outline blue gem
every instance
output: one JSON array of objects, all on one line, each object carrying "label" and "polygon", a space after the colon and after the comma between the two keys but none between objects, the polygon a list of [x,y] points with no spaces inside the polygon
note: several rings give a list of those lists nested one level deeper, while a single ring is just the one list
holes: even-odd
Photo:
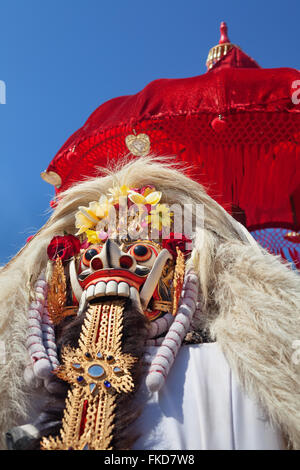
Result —
[{"label": "blue gem", "polygon": [[89,367],[88,372],[91,377],[95,378],[99,378],[103,376],[104,374],[104,368],[97,364],[93,364],[93,365]]},{"label": "blue gem", "polygon": [[76,369],[80,369],[81,368],[81,364],[77,363],[73,363],[72,366],[72,367]]},{"label": "blue gem", "polygon": [[91,358],[91,354],[88,352],[86,352],[85,355],[86,358],[90,359]]},{"label": "blue gem", "polygon": [[122,370],[118,367],[114,367],[113,371],[117,374],[122,373]]},{"label": "blue gem", "polygon": [[107,358],[108,361],[112,361],[114,359],[112,355],[108,355]]},{"label": "blue gem", "polygon": [[80,383],[84,381],[84,377],[82,376],[78,376],[77,378],[77,382]]},{"label": "blue gem", "polygon": [[110,388],[111,387],[111,383],[109,381],[105,381],[103,382],[105,386],[105,387]]},{"label": "blue gem", "polygon": [[102,359],[103,356],[102,356],[101,352],[98,352],[97,355],[98,358],[101,359]]},{"label": "blue gem", "polygon": [[89,383],[89,388],[91,393],[93,393],[94,389],[95,391],[96,385],[95,383],[91,383],[90,385]]}]

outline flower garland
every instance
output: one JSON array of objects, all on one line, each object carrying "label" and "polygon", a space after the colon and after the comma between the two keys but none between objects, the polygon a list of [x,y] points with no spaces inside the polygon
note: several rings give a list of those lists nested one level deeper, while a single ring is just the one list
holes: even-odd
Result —
[{"label": "flower garland", "polygon": [[170,227],[173,215],[167,205],[160,203],[162,193],[158,191],[152,186],[146,186],[140,189],[134,188],[130,188],[125,185],[110,188],[108,192],[108,196],[102,195],[98,201],[91,201],[87,207],[81,206],[75,216],[75,225],[78,230],[76,235],[85,234],[90,243],[104,243],[110,235],[116,235],[111,227],[110,216],[118,213],[120,223],[125,216],[121,210],[121,204],[125,202],[127,210],[125,224],[129,230],[141,231],[145,229],[149,226],[160,233],[164,228]]},{"label": "flower garland", "polygon": [[[110,236],[120,237],[119,228],[114,229],[110,219],[110,213],[118,214],[120,224],[125,221],[123,228],[127,231],[134,230],[138,235],[143,232],[144,239],[149,237],[148,229],[154,230],[161,240],[162,248],[166,248],[172,254],[174,261],[177,257],[177,247],[187,257],[191,251],[190,246],[191,240],[181,233],[173,232],[169,233],[172,223],[173,214],[167,205],[160,202],[162,193],[153,186],[148,185],[140,189],[122,185],[108,189],[108,196],[102,194],[99,200],[90,202],[88,206],[80,206],[75,216],[75,226],[77,230],[76,236],[69,234],[62,236],[55,236],[51,241],[47,250],[48,256],[51,261],[55,261],[58,257],[65,263],[91,244],[104,244]],[[125,203],[126,215],[122,214],[122,203]],[[168,235],[162,236],[165,228]]]}]

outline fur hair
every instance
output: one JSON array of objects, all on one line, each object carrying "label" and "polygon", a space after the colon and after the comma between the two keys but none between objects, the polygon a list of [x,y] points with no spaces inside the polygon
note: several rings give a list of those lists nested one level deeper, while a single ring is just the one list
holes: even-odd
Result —
[{"label": "fur hair", "polygon": [[6,344],[6,363],[0,367],[0,431],[4,448],[3,434],[10,428],[23,422],[29,410],[30,396],[22,377],[27,360],[25,345],[28,306],[32,287],[42,269],[46,268],[47,260],[46,249],[53,236],[76,232],[74,222],[78,206],[85,205],[97,199],[116,183],[133,187],[140,187],[151,184],[163,193],[161,202],[170,204],[202,204],[204,208],[204,221],[194,220],[194,247],[189,263],[198,274],[203,314],[200,328],[207,327],[220,345],[230,365],[245,391],[261,404],[272,420],[282,431],[288,440],[290,447],[300,450],[300,384],[299,365],[292,362],[293,342],[300,339],[300,288],[299,275],[279,259],[257,246],[233,218],[207,194],[202,186],[189,178],[168,159],[144,157],[106,171],[106,176],[94,178],[75,185],[62,194],[58,205],[47,222],[28,244],[0,272],[0,338]]}]

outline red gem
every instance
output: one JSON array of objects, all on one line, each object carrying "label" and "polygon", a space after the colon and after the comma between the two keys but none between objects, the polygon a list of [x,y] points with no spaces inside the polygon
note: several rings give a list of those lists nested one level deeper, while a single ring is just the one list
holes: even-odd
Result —
[{"label": "red gem", "polygon": [[133,259],[130,257],[132,256],[124,255],[122,256],[121,256],[119,261],[120,263],[121,268],[128,269],[133,265]]},{"label": "red gem", "polygon": [[103,269],[103,264],[100,258],[96,257],[92,259],[91,263],[92,269],[96,271],[97,270]]}]

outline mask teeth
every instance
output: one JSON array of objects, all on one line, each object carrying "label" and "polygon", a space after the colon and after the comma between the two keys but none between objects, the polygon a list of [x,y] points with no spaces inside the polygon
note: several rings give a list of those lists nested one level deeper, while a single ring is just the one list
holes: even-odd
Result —
[{"label": "mask teeth", "polygon": [[172,255],[164,248],[159,254],[155,261],[155,262],[141,290],[140,295],[140,299],[143,309],[146,309],[151,298],[152,297],[158,282],[162,274],[163,269],[168,259],[172,259]]},{"label": "mask teeth", "polygon": [[196,274],[190,271],[185,275],[185,289],[183,295],[182,301],[177,311],[175,318],[168,331],[151,364],[146,380],[146,385],[151,392],[159,391],[161,387],[162,387],[173,364],[182,342],[189,329],[193,316],[195,312],[198,295],[198,280]]},{"label": "mask teeth", "polygon": [[82,295],[80,300],[78,309],[77,314],[77,316],[81,315],[85,309],[87,305],[86,298],[86,292],[84,291]]},{"label": "mask teeth", "polygon": [[73,292],[78,302],[80,302],[83,292],[83,290],[78,281],[75,265],[75,260],[74,258],[70,261],[69,266],[69,271],[71,284]]}]

